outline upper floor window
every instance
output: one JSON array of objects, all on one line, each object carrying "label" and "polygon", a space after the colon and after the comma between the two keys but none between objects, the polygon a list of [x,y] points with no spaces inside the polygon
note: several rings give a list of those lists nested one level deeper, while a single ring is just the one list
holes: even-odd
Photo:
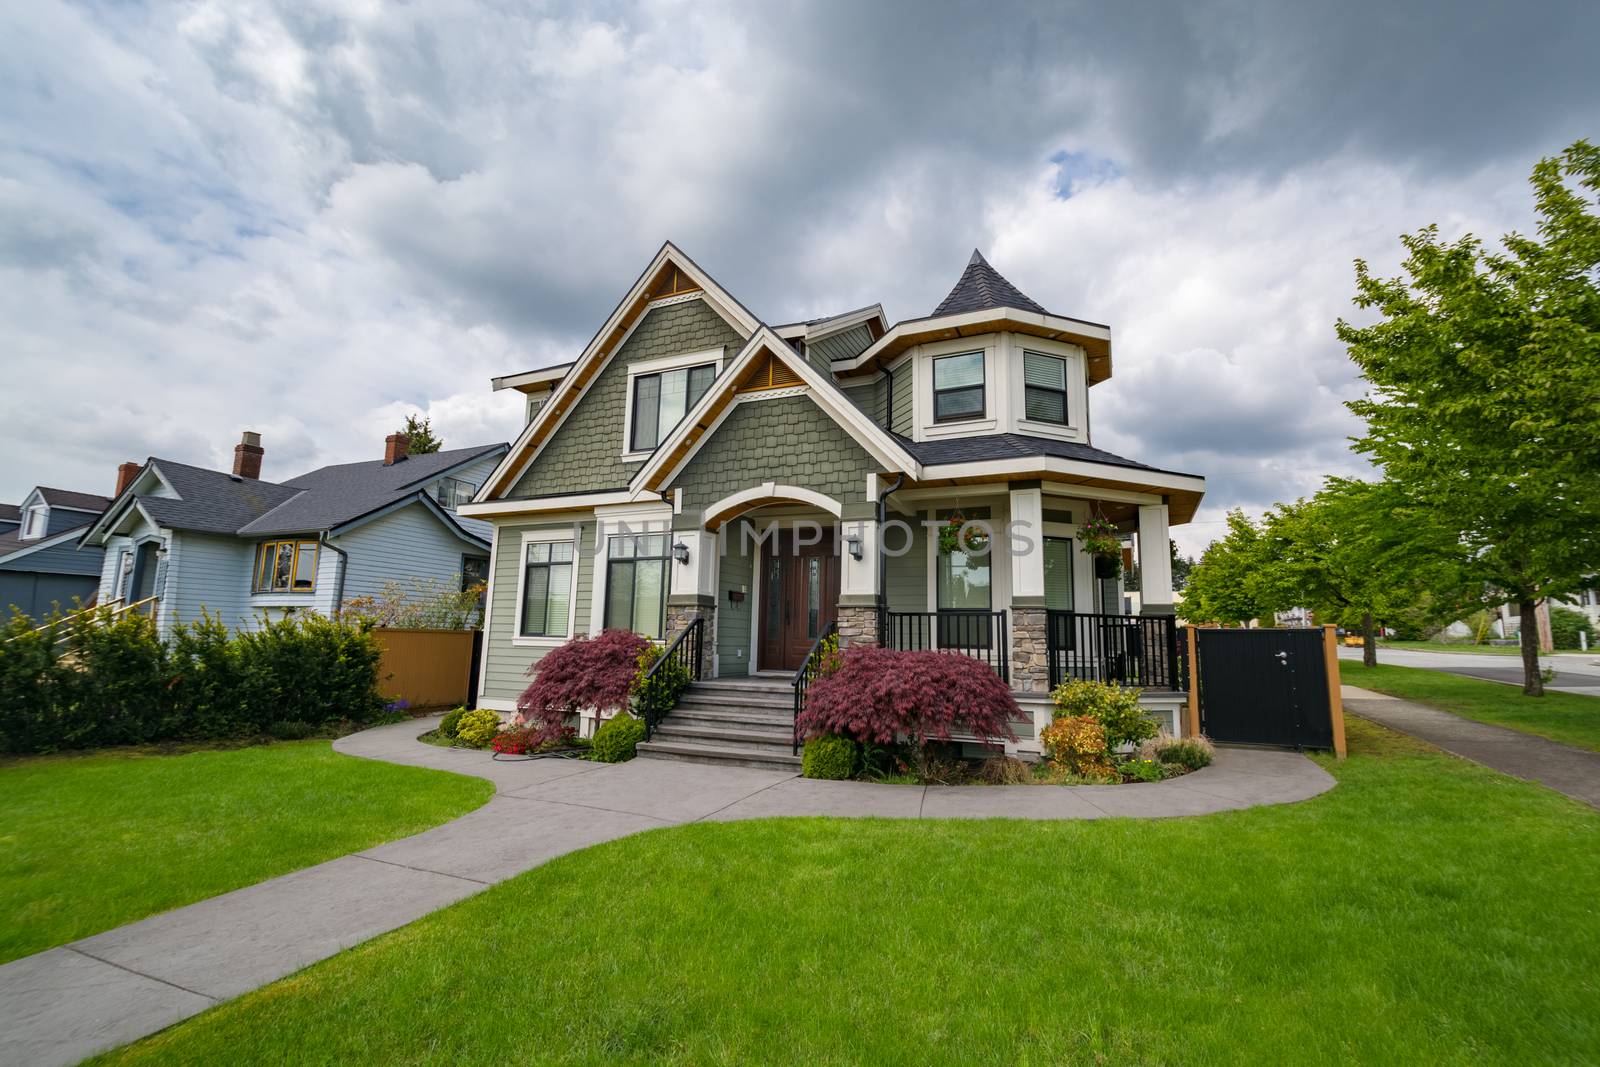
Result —
[{"label": "upper floor window", "polygon": [[463,480],[448,476],[439,480],[435,489],[435,497],[440,506],[453,512],[459,505],[469,503],[477,491],[477,486]]},{"label": "upper floor window", "polygon": [[44,536],[47,526],[48,508],[44,505],[35,505],[27,510],[24,519],[21,535],[21,539],[35,539]]},{"label": "upper floor window", "polygon": [[253,590],[257,592],[309,592],[314,590],[319,546],[318,541],[299,541],[284,540],[267,542],[259,546],[254,575]]},{"label": "upper floor window", "polygon": [[1023,357],[1024,369],[1025,419],[1062,425],[1067,425],[1067,361],[1062,358],[1025,350]]},{"label": "upper floor window", "polygon": [[716,375],[716,364],[709,363],[636,376],[633,380],[630,450],[636,452],[652,452],[709,388]]},{"label": "upper floor window", "polygon": [[984,356],[982,351],[936,358],[933,362],[933,398],[935,423],[981,418],[985,411],[985,379]]}]

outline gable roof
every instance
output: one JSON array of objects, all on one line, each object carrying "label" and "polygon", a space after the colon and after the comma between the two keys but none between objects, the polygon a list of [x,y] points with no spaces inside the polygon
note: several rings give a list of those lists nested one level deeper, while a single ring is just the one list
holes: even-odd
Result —
[{"label": "gable roof", "polygon": [[85,527],[95,520],[86,517],[83,523],[43,537],[25,540],[20,537],[20,530],[13,530],[0,534],[0,560],[8,564],[25,556],[29,553],[58,545],[78,537]]},{"label": "gable roof", "polygon": [[504,442],[410,456],[387,467],[381,459],[322,467],[282,484],[296,493],[267,512],[241,525],[236,532],[249,536],[318,531],[343,525],[419,491],[425,483],[481,458],[507,449]]},{"label": "gable roof", "polygon": [[664,243],[565,374],[561,377],[533,420],[528,424],[475,498],[475,502],[491,501],[514,484],[540,447],[557,429],[594,378],[620,347],[655,300],[699,294],[744,338],[749,338],[761,324],[759,319],[670,241]]},{"label": "gable roof", "polygon": [[987,262],[979,251],[975,248],[965,269],[954,287],[933,312],[933,317],[1007,307],[1044,314],[1050,314],[1045,308],[1026,296]]},{"label": "gable roof", "polygon": [[798,387],[804,386],[815,403],[886,469],[919,472],[918,462],[904,447],[906,443],[872,421],[842,391],[836,383],[796,351],[792,344],[764,325],[755,332],[701,398],[635,474],[629,489],[637,494],[665,486],[704,443],[710,439],[751,375],[761,370],[763,358],[787,367]]},{"label": "gable roof", "polygon": [[159,458],[147,461],[178,496],[139,496],[136,501],[154,523],[174,529],[234,535],[243,526],[293,497],[298,490],[277,483],[239,477],[232,474]]},{"label": "gable roof", "polygon": [[93,512],[97,514],[104,511],[111,504],[111,499],[104,496],[40,486],[38,490],[45,503],[52,507]]}]

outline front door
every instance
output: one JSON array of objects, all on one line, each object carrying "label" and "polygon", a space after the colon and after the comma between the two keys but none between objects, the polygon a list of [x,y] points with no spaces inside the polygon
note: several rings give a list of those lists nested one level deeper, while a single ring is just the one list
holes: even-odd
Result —
[{"label": "front door", "polygon": [[840,568],[831,533],[825,533],[819,544],[799,544],[793,531],[783,531],[772,536],[763,547],[761,559],[762,580],[757,668],[767,670],[796,670],[824,628],[837,619],[837,604],[840,592]]}]

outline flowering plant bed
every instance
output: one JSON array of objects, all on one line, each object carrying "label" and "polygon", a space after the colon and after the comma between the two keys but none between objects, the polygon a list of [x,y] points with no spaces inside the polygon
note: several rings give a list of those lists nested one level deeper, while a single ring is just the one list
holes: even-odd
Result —
[{"label": "flowering plant bed", "polygon": [[1004,754],[975,758],[961,755],[955,748],[927,752],[920,762],[908,746],[896,746],[871,752],[868,745],[857,756],[854,780],[890,784],[982,786],[991,785],[1109,785],[1166,780],[1188,774],[1200,767],[1135,754],[1119,757],[1111,757],[1079,769],[1046,759],[1031,761]]}]

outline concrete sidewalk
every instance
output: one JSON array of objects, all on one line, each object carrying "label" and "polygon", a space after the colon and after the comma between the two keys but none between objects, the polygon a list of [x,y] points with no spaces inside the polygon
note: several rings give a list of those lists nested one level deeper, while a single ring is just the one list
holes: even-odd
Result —
[{"label": "concrete sidewalk", "polygon": [[1600,809],[1600,752],[1585,750],[1507,728],[1487,724],[1395,697],[1347,685],[1340,687],[1345,710],[1430,743],[1442,749],[1513,776],[1536,782]]},{"label": "concrete sidewalk", "polygon": [[434,722],[416,719],[342,738],[334,748],[351,755],[475,775],[494,781],[497,793],[485,806],[432,830],[152,917],[0,966],[0,1064],[65,1065],[152,1033],[566,853],[644,830],[698,821],[817,815],[862,817],[1079,819],[1197,815],[1308,799],[1334,786],[1334,780],[1312,761],[1290,752],[1220,750],[1214,766],[1169,782],[1096,787],[924,787],[805,780],[783,771],[644,760],[614,765],[559,759],[496,762],[488,753],[426,746],[414,739]]}]

